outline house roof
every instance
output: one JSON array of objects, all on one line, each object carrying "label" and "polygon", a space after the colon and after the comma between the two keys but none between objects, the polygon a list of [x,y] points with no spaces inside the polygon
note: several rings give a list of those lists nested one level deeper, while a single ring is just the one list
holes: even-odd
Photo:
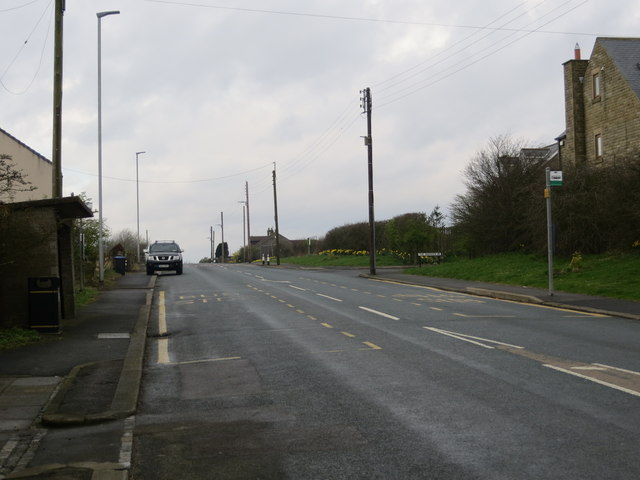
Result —
[{"label": "house roof", "polygon": [[15,137],[0,127],[0,133],[1,133],[5,135],[14,141],[18,144],[30,151],[37,156],[43,160],[51,164],[52,162],[44,156]]},{"label": "house roof", "polygon": [[602,37],[596,39],[596,43],[599,43],[606,51],[626,80],[634,92],[640,99],[640,38],[618,38]]}]

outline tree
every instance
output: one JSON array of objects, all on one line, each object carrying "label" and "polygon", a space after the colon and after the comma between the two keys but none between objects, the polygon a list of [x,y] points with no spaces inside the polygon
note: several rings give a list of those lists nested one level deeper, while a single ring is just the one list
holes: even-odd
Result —
[{"label": "tree", "polygon": [[[223,250],[223,245],[222,243],[218,244],[218,245],[216,249],[215,256],[217,258],[221,258]],[[229,257],[229,250],[227,242],[224,242],[224,257],[227,258]]]},{"label": "tree", "polygon": [[544,158],[520,156],[520,152],[524,144],[523,140],[513,140],[508,134],[491,138],[486,149],[478,153],[464,171],[466,192],[456,197],[451,208],[453,220],[458,232],[464,236],[467,252],[472,255],[488,254],[530,248],[540,236],[538,224],[530,221],[545,205],[539,201],[541,191],[544,187]]},{"label": "tree", "polygon": [[129,257],[132,260],[136,259],[136,251],[138,242],[135,233],[128,229],[123,229],[109,239],[109,244],[111,248],[112,248],[119,244],[123,247],[125,251],[125,255]]},{"label": "tree", "polygon": [[[90,218],[88,219],[76,219],[74,222],[74,227],[76,234],[74,234],[74,249],[76,273],[76,280],[79,279],[79,269],[84,268],[84,278],[90,282],[95,279],[94,276],[97,271],[98,258],[99,254],[98,250],[100,231],[99,219]],[[110,235],[110,230],[103,218],[103,229],[102,233],[103,239],[108,239]],[[79,196],[85,204],[91,205],[91,200],[84,191]]]},{"label": "tree", "polygon": [[17,192],[33,191],[36,188],[30,182],[26,180],[25,175],[22,170],[17,169],[10,155],[0,154],[0,198],[7,196],[11,201]]}]

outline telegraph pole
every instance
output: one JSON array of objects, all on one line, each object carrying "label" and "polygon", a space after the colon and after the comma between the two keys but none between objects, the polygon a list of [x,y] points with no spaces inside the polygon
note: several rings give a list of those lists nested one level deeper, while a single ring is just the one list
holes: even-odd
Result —
[{"label": "telegraph pole", "polygon": [[370,88],[368,87],[360,92],[362,94],[361,101],[362,112],[367,114],[367,135],[364,139],[364,142],[367,147],[368,153],[368,192],[369,214],[369,223],[370,235],[369,239],[370,261],[370,275],[376,275],[376,252],[375,229],[374,204],[373,177],[373,160],[372,139],[371,116],[372,104]]},{"label": "telegraph pole", "polygon": [[55,0],[55,22],[54,45],[54,74],[53,97],[53,134],[52,157],[53,170],[52,179],[52,198],[62,198],[62,192],[61,142],[62,118],[62,92],[63,70],[63,18],[65,7],[65,0]]},{"label": "telegraph pole", "polygon": [[249,204],[249,192],[248,181],[245,182],[246,204],[246,213],[247,229],[248,251],[248,260],[250,264],[252,261],[252,251],[251,244],[250,227]]},{"label": "telegraph pole", "polygon": [[210,249],[211,251],[210,256],[210,260],[212,264],[214,261],[214,235],[213,226],[210,226],[210,238],[209,236],[210,242]]},{"label": "telegraph pole", "polygon": [[278,267],[280,264],[280,251],[279,236],[278,213],[277,201],[276,184],[276,165],[274,161],[273,179],[274,199],[275,225],[275,248],[276,260]]}]

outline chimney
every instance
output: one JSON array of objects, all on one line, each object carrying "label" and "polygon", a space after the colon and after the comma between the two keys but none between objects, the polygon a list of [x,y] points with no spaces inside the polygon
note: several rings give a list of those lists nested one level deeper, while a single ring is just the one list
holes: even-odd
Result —
[{"label": "chimney", "polygon": [[581,58],[581,52],[580,47],[578,43],[576,43],[574,49],[574,59],[576,60],[580,60]]}]

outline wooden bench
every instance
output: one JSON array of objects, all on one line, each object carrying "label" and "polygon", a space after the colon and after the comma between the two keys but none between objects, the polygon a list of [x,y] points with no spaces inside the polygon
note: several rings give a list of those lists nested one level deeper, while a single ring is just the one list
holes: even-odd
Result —
[{"label": "wooden bench", "polygon": [[418,254],[418,261],[419,267],[421,267],[423,259],[424,258],[428,259],[432,258],[436,260],[434,263],[438,263],[439,264],[444,255],[440,252],[421,252],[419,253]]}]

